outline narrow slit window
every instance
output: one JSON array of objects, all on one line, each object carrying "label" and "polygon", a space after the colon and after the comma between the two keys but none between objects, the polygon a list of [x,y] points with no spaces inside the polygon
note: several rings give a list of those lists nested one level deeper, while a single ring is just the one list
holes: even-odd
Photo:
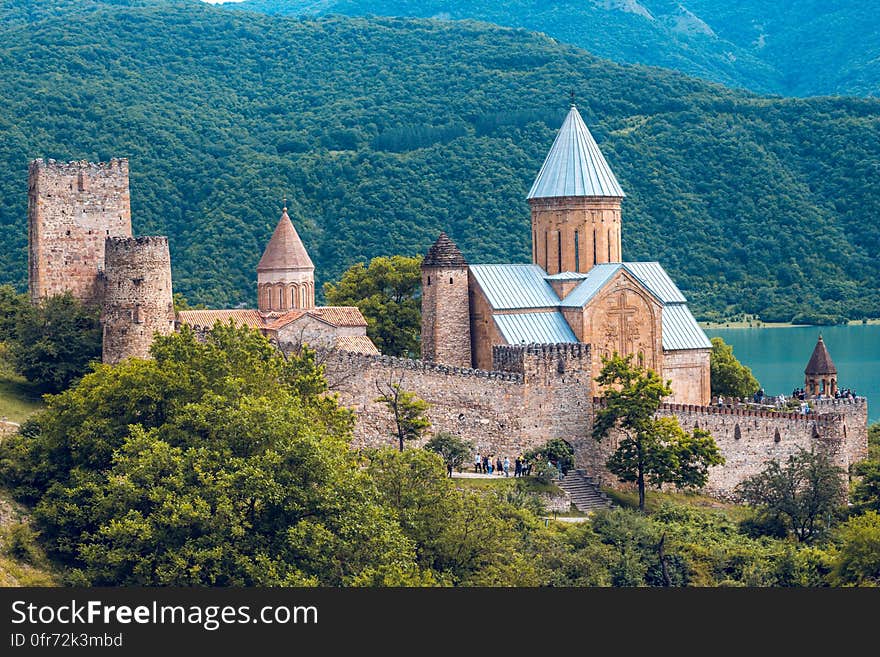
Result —
[{"label": "narrow slit window", "polygon": [[579,232],[575,230],[574,237],[574,255],[575,265],[574,269],[578,272],[580,271],[579,254]]}]

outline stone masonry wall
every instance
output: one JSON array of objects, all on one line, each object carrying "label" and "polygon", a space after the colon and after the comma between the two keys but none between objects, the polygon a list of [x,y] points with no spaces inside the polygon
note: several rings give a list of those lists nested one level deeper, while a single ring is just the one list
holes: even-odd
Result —
[{"label": "stone masonry wall", "polygon": [[582,345],[534,346],[526,347],[502,347],[510,351],[500,356],[510,363],[516,363],[519,350],[518,372],[488,371],[453,367],[385,356],[371,356],[342,352],[331,352],[324,355],[323,361],[333,392],[337,393],[342,404],[354,410],[357,418],[354,446],[397,445],[389,408],[375,400],[388,385],[396,383],[430,403],[428,414],[432,424],[431,432],[448,431],[472,442],[480,452],[513,457],[557,436],[573,443],[585,441],[591,430],[592,406],[589,391],[589,349]]},{"label": "stone masonry wall", "polygon": [[673,403],[701,405],[707,405],[711,402],[710,381],[710,349],[691,349],[687,350],[667,351],[663,352],[663,378],[670,380],[673,394],[669,401]]},{"label": "stone masonry wall", "polygon": [[[566,271],[588,272],[596,263],[621,262],[621,199],[608,197],[561,197],[530,199],[532,222],[533,256],[532,260],[550,274]],[[574,253],[577,244],[577,257]],[[559,260],[561,255],[561,270]]]},{"label": "stone masonry wall", "polygon": [[111,238],[106,239],[106,260],[104,302],[102,313],[103,335],[103,362],[116,363],[128,357],[147,358],[155,333],[168,334],[174,331],[174,317],[169,247],[166,237]]},{"label": "stone masonry wall", "polygon": [[422,271],[422,312],[421,355],[424,360],[465,368],[471,367],[471,333],[468,291],[468,270],[466,266],[423,266]]},{"label": "stone masonry wall", "polygon": [[105,238],[110,237],[131,237],[131,225],[128,160],[115,158],[108,163],[73,162],[67,163],[38,159],[31,163],[29,170],[28,222],[29,240],[29,293],[32,301],[69,290],[79,299],[88,303],[99,304],[102,290],[100,275],[105,266]]}]

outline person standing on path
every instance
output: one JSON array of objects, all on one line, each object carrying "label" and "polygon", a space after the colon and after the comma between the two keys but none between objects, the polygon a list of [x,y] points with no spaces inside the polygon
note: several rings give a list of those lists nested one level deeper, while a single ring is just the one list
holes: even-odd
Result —
[{"label": "person standing on path", "polygon": [[476,451],[474,458],[474,473],[478,473],[482,472],[482,459],[480,453]]},{"label": "person standing on path", "polygon": [[503,463],[504,476],[509,478],[510,462],[509,457],[505,456]]}]

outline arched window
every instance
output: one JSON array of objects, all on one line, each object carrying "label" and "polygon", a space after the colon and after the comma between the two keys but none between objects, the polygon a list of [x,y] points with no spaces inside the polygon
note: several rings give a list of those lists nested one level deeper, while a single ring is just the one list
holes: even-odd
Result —
[{"label": "arched window", "polygon": [[593,265],[598,264],[597,257],[597,232],[595,228],[593,230]]},{"label": "arched window", "polygon": [[734,435],[734,439],[736,440],[740,440],[742,436],[741,434],[741,430],[739,424],[735,425]]},{"label": "arched window", "polygon": [[285,308],[284,290],[282,286],[281,288],[278,289],[279,306],[278,310],[284,310]]},{"label": "arched window", "polygon": [[613,261],[612,256],[612,237],[611,230],[609,227],[607,236],[608,256],[608,261],[611,262]]},{"label": "arched window", "polygon": [[429,275],[427,278],[427,286],[430,286],[431,284],[431,278]]},{"label": "arched window", "polygon": [[307,289],[306,291],[307,284],[300,287],[300,308],[307,308]]},{"label": "arched window", "polygon": [[576,230],[574,233],[574,249],[575,271],[580,272],[579,254],[579,231]]},{"label": "arched window", "polygon": [[450,276],[449,283],[452,284],[454,283],[454,280],[452,276]]}]

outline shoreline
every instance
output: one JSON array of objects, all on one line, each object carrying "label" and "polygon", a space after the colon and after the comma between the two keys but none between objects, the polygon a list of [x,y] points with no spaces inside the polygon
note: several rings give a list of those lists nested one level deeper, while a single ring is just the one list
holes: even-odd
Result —
[{"label": "shoreline", "polygon": [[871,319],[864,322],[857,320],[850,321],[845,324],[825,325],[795,324],[787,322],[773,323],[775,322],[745,321],[715,322],[698,322],[699,326],[704,329],[724,329],[771,328],[814,328],[821,329],[842,326],[857,326],[880,325],[880,319]]}]

